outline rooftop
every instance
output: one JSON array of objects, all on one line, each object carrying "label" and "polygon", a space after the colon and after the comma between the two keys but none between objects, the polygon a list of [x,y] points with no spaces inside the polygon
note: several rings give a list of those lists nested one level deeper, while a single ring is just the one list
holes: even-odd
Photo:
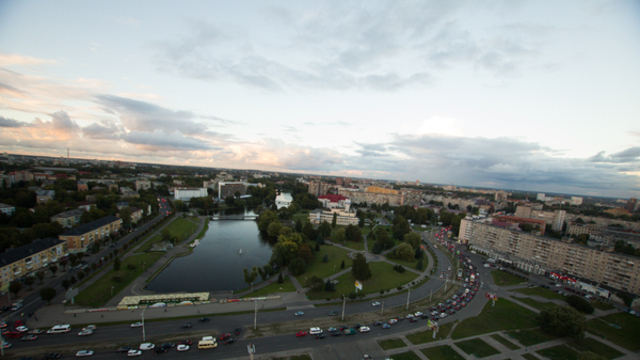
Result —
[{"label": "rooftop", "polygon": [[15,249],[11,249],[4,252],[0,254],[0,266],[4,267],[13,263],[21,260],[60,244],[65,243],[65,241],[54,238],[49,237],[41,240],[36,240],[32,243]]},{"label": "rooftop", "polygon": [[59,236],[77,236],[82,235],[94,230],[111,223],[118,221],[118,222],[123,220],[114,216],[107,216],[101,219],[85,224],[81,225],[75,228],[68,230]]}]

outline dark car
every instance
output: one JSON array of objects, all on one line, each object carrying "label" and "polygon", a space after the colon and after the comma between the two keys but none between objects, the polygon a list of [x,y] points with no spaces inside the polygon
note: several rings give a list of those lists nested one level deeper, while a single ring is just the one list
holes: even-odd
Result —
[{"label": "dark car", "polygon": [[231,344],[235,342],[235,338],[231,337],[227,338],[225,341],[225,345],[227,345]]},{"label": "dark car", "polygon": [[418,319],[415,317],[411,318],[408,320],[412,323],[418,322]]},{"label": "dark car", "polygon": [[330,333],[332,337],[338,337],[342,335],[339,331],[333,331]]},{"label": "dark car", "polygon": [[190,322],[187,323],[181,326],[181,328],[192,328],[192,323]]},{"label": "dark car", "polygon": [[179,343],[181,345],[191,345],[192,343],[192,341],[190,340],[180,340]]},{"label": "dark car", "polygon": [[325,337],[326,336],[322,333],[316,335],[316,339],[324,339]]},{"label": "dark car", "polygon": [[161,347],[163,348],[170,349],[175,347],[175,344],[173,343],[163,343]]},{"label": "dark car", "polygon": [[44,355],[44,359],[47,360],[53,360],[60,359],[61,355],[62,354],[56,353],[48,353]]},{"label": "dark car", "polygon": [[199,319],[198,318],[198,322],[208,322],[211,320],[207,317],[203,317]]},{"label": "dark car", "polygon": [[330,316],[337,316],[339,314],[338,311],[332,311],[327,314]]},{"label": "dark car", "polygon": [[372,324],[375,326],[381,326],[382,324],[382,322],[378,321],[376,321]]},{"label": "dark car", "polygon": [[159,347],[154,350],[154,354],[162,354],[166,353],[169,349],[167,348]]},{"label": "dark car", "polygon": [[235,335],[239,335],[241,333],[242,329],[241,327],[237,327],[235,330]]},{"label": "dark car", "polygon": [[126,353],[130,350],[133,350],[133,347],[125,346],[126,347],[121,347],[117,349],[117,353]]},{"label": "dark car", "polygon": [[360,324],[357,324],[352,328],[359,329],[364,325]]},{"label": "dark car", "polygon": [[347,329],[349,329],[349,327],[347,326],[342,326],[341,325],[340,330],[343,331]]}]

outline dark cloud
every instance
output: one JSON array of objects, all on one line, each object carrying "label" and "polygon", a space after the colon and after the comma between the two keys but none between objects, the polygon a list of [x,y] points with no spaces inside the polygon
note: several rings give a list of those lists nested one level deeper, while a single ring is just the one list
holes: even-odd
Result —
[{"label": "dark cloud", "polygon": [[0,116],[0,127],[11,128],[15,128],[26,127],[30,126],[28,123],[7,118]]},{"label": "dark cloud", "polygon": [[209,144],[208,142],[190,137],[186,137],[179,131],[168,134],[161,130],[157,130],[153,132],[132,131],[121,135],[120,139],[128,143],[138,145],[144,149],[149,150],[165,151],[166,150],[185,150],[189,151],[196,150],[210,150],[219,149]]},{"label": "dark cloud", "polygon": [[361,148],[355,151],[364,157],[377,157],[389,155],[386,153],[387,149],[386,145],[380,144],[365,144],[353,142]]},{"label": "dark cloud", "polygon": [[0,91],[5,90],[11,92],[22,94],[23,92],[16,88],[12,86],[2,83],[0,83]]},{"label": "dark cloud", "polygon": [[102,139],[115,140],[119,139],[119,133],[121,132],[115,124],[109,123],[104,123],[102,124],[94,123],[86,127],[82,128],[82,134],[84,138],[95,139]]},{"label": "dark cloud", "polygon": [[591,162],[598,163],[614,163],[618,164],[629,163],[636,163],[640,166],[640,147],[632,147],[610,155],[606,155],[605,151],[598,152],[597,154],[587,159]]}]

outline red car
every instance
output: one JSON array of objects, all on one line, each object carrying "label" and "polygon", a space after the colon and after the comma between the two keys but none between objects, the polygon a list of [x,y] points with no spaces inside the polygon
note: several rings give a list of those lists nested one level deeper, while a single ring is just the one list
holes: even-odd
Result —
[{"label": "red car", "polygon": [[14,323],[14,327],[23,326],[24,324],[22,320],[16,320]]},{"label": "red car", "polygon": [[19,338],[23,336],[24,334],[23,332],[17,331],[11,331],[5,336],[12,338]]},{"label": "red car", "polygon": [[296,333],[296,337],[303,337],[307,335],[307,332],[301,331]]},{"label": "red car", "polygon": [[231,335],[230,333],[224,333],[226,334],[222,334],[219,338],[220,341],[222,341],[232,336]]},{"label": "red car", "polygon": [[181,345],[191,345],[192,343],[192,341],[190,340],[180,340],[179,343]]}]

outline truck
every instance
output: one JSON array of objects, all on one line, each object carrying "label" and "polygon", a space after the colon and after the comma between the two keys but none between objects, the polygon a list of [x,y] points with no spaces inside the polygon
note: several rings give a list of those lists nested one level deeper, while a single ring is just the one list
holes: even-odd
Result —
[{"label": "truck", "polygon": [[486,262],[490,263],[494,263],[497,261],[494,259],[490,258],[486,260],[488,261]]}]

